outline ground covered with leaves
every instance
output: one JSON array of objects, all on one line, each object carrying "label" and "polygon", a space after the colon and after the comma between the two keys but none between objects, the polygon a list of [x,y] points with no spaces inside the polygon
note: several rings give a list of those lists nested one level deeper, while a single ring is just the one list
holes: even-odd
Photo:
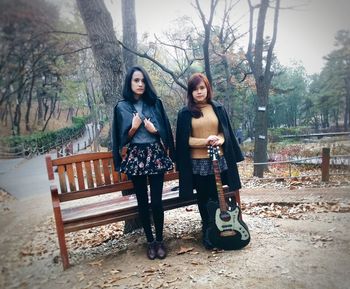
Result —
[{"label": "ground covered with leaves", "polygon": [[[199,213],[195,205],[166,212],[165,220],[165,238],[169,253],[167,259],[150,261],[145,257],[145,240],[140,230],[129,234],[123,235],[123,222],[67,234],[72,267],[64,272],[60,261],[54,223],[48,199],[37,198],[23,203],[15,200],[11,196],[3,197],[1,217],[2,230],[0,251],[1,261],[1,288],[250,288],[348,288],[350,263],[350,186],[318,188],[278,189],[272,191],[268,200],[265,189],[242,190],[244,218],[250,229],[252,240],[247,247],[239,251],[207,251],[201,245]],[[273,194],[277,195],[281,198],[275,198],[276,202],[271,202]],[[283,201],[287,195],[290,201]]]},{"label": "ground covered with leaves", "polygon": [[[45,196],[19,201],[4,191],[0,191],[0,256],[1,260],[0,288],[48,288],[52,289],[71,288],[250,288],[279,288],[283,289],[294,288],[320,289],[325,288],[348,289],[350,282],[350,190],[349,166],[345,164],[331,166],[330,182],[321,182],[319,165],[271,165],[265,179],[252,178],[252,167],[248,158],[247,162],[239,167],[243,183],[241,194],[243,215],[251,234],[251,243],[244,249],[237,251],[207,251],[201,245],[201,225],[196,205],[165,212],[165,240],[168,250],[168,257],[163,260],[148,260],[145,253],[145,239],[141,229],[128,234],[123,234],[124,225],[122,222],[67,234],[67,241],[72,267],[65,271],[62,270],[50,198]],[[289,147],[284,150],[278,149],[280,155],[292,156],[298,153],[306,158],[313,150],[319,152],[323,144],[315,145],[297,145]],[[341,155],[349,155],[349,141],[333,144],[333,151]]]}]

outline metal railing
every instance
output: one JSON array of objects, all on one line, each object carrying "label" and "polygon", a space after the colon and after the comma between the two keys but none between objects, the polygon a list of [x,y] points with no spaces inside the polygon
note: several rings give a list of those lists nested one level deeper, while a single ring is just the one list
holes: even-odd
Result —
[{"label": "metal railing", "polygon": [[[268,168],[275,167],[279,165],[287,165],[288,169],[288,173],[283,175],[278,175],[271,177],[264,177],[258,179],[265,180],[270,180],[282,178],[287,179],[295,178],[292,173],[292,167],[295,166],[304,165],[320,167],[320,173],[316,174],[309,174],[304,172],[297,177],[312,177],[321,176],[321,180],[328,183],[330,176],[341,175],[350,176],[350,155],[336,155],[330,156],[330,148],[323,148],[321,156],[317,156],[304,158],[291,158],[288,160],[281,160],[269,162],[261,162],[257,163],[251,162],[251,163],[244,161],[238,164],[238,165],[244,173],[247,169],[247,166],[262,165],[267,165]],[[331,167],[344,167],[345,169],[340,172],[335,172],[331,171]],[[246,180],[252,178],[247,178],[241,177]]]}]

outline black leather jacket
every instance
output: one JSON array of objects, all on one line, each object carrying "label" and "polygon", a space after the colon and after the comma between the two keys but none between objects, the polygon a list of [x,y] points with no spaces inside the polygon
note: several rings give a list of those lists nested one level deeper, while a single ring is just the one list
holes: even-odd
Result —
[{"label": "black leather jacket", "polygon": [[[118,171],[120,170],[121,158],[121,149],[128,144],[130,140],[128,136],[128,133],[131,127],[133,117],[133,113],[136,113],[134,106],[129,102],[125,100],[120,100],[117,104],[114,109],[114,113],[112,131],[112,147],[115,170]],[[162,144],[165,150],[169,152],[169,157],[174,161],[175,150],[174,147],[174,141],[171,128],[170,123],[166,114],[162,102],[158,97],[155,104],[150,106],[151,111],[147,113],[152,115],[151,121],[152,121],[158,131],[160,137],[160,141]]]}]

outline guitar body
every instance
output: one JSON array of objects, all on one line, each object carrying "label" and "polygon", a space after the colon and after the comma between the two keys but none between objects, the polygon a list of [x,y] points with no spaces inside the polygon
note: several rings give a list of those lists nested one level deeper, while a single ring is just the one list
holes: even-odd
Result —
[{"label": "guitar body", "polygon": [[229,250],[237,250],[242,248],[248,245],[250,241],[250,234],[247,225],[240,218],[240,209],[238,206],[225,212],[225,214],[229,215],[222,220],[220,216],[221,212],[219,202],[213,201],[209,201],[207,205],[209,216],[209,225],[206,233],[208,239],[213,246],[220,249]]},{"label": "guitar body", "polygon": [[247,226],[243,221],[241,217],[241,210],[235,200],[227,203],[224,196],[228,191],[229,189],[227,185],[222,186],[220,172],[218,164],[219,155],[219,151],[217,147],[209,146],[209,155],[212,160],[214,171],[218,196],[218,201],[210,200],[207,205],[207,208],[209,216],[209,225],[207,231],[205,232],[207,241],[208,239],[212,246],[220,249],[229,250],[238,250],[248,245],[250,241],[250,234]]}]

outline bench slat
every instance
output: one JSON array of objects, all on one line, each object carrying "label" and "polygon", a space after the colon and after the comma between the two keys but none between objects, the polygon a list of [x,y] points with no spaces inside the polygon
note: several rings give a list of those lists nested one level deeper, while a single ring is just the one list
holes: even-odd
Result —
[{"label": "bench slat", "polygon": [[72,164],[67,164],[66,167],[68,179],[70,190],[71,192],[76,191],[75,179],[74,175],[73,166]]},{"label": "bench slat", "polygon": [[128,190],[133,188],[133,185],[131,181],[126,181],[128,182],[124,182],[115,184],[107,185],[96,188],[89,188],[84,190],[73,192],[63,193],[59,194],[60,203],[61,202],[65,202],[79,199],[84,198],[96,196],[108,193],[118,192],[124,190]]},{"label": "bench slat", "polygon": [[76,169],[77,173],[78,181],[79,190],[83,190],[85,189],[85,185],[83,171],[82,163],[81,162],[77,162],[76,165]]},{"label": "bench slat", "polygon": [[112,171],[113,183],[118,183],[119,181],[119,175],[115,170],[113,159],[110,160]]},{"label": "bench slat", "polygon": [[69,163],[82,162],[94,160],[103,159],[107,159],[112,158],[112,152],[95,152],[93,153],[86,153],[73,155],[59,158],[52,160],[52,165],[55,166],[67,164]]},{"label": "bench slat", "polygon": [[100,166],[100,161],[98,160],[94,160],[93,162],[95,177],[97,185],[97,186],[101,186],[103,184],[102,179],[101,171]]},{"label": "bench slat", "polygon": [[120,211],[127,208],[137,207],[137,202],[136,198],[128,198],[128,196],[123,197],[119,197],[111,199],[83,205],[65,209],[62,210],[62,217],[65,224],[73,221],[77,221],[85,219],[94,216],[100,216],[112,211]]},{"label": "bench slat", "polygon": [[108,159],[104,159],[102,160],[102,164],[104,179],[104,183],[107,185],[111,184],[110,169],[109,165],[109,161]]},{"label": "bench slat", "polygon": [[86,173],[87,181],[88,188],[93,188],[94,186],[94,182],[92,174],[91,163],[91,161],[85,161],[84,164]]},{"label": "bench slat", "polygon": [[62,165],[58,166],[58,171],[60,187],[62,193],[66,193],[67,191],[66,181],[65,170],[65,165]]}]

